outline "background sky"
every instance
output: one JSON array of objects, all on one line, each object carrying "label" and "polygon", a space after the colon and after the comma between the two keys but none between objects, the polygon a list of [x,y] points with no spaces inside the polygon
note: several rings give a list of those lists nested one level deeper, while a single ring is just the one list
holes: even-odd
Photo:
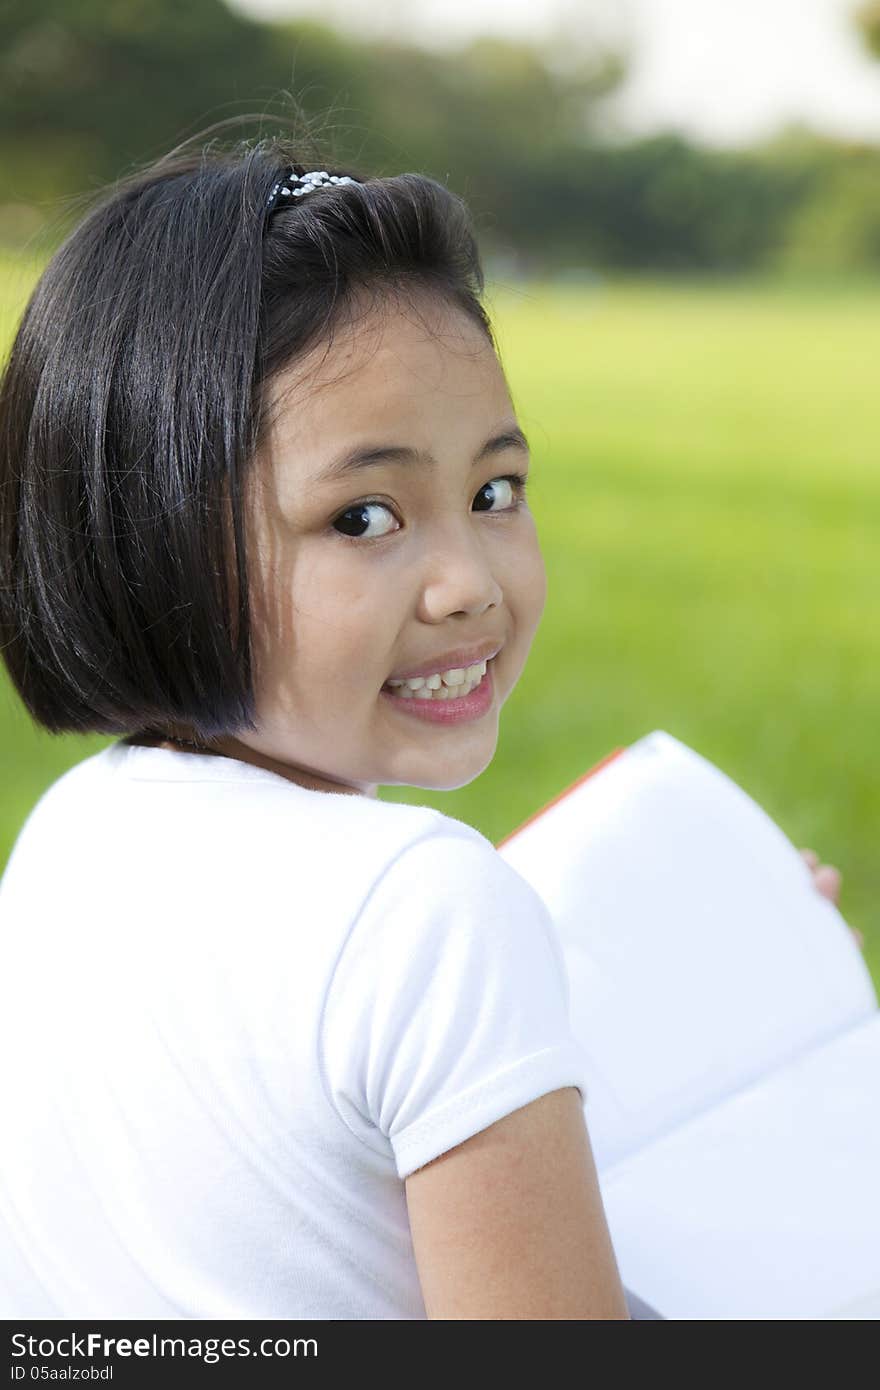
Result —
[{"label": "background sky", "polygon": [[574,43],[620,38],[633,53],[632,73],[606,114],[609,129],[622,135],[674,128],[705,143],[722,146],[750,143],[795,120],[821,131],[880,143],[880,66],[864,54],[850,19],[855,0],[227,0],[231,8],[266,17],[313,15],[367,36],[398,34],[430,47],[447,48],[480,31],[557,40],[562,58]]}]

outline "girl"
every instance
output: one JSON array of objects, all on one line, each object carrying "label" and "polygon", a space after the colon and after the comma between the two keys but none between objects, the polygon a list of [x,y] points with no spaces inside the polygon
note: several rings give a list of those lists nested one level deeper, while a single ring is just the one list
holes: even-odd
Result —
[{"label": "girl", "polygon": [[284,137],[232,150],[179,151],[118,184],[75,228],[46,268],[19,326],[0,390],[0,641],[10,678],[34,720],[48,731],[116,734],[117,741],[64,774],[39,800],[17,840],[0,891],[0,1107],[12,1118],[0,1161],[0,1302],[5,1318],[619,1319],[660,1316],[622,1289],[585,1124],[583,1058],[569,1031],[566,972],[545,905],[477,830],[434,809],[378,801],[379,784],[456,789],[484,772],[495,752],[501,708],[519,679],[545,602],[545,574],[525,490],[530,459],[481,300],[483,275],[466,206],[439,183],[413,173],[375,179],[304,170]]}]

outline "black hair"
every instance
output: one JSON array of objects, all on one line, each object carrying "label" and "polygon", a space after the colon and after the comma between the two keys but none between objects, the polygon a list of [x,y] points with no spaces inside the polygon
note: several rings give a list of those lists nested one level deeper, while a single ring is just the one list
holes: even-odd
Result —
[{"label": "black hair", "polygon": [[0,649],[12,683],[35,722],[51,733],[131,734],[183,730],[200,742],[256,727],[243,501],[248,465],[265,437],[268,387],[276,375],[331,334],[362,288],[388,294],[407,286],[426,289],[469,314],[495,342],[482,299],[484,280],[471,214],[463,200],[442,184],[418,172],[376,177],[321,161],[315,167],[360,181],[323,186],[267,215],[268,194],[289,164],[301,168],[302,149],[285,132],[225,150],[204,133],[106,188],[49,260],[23,313],[0,384]]}]

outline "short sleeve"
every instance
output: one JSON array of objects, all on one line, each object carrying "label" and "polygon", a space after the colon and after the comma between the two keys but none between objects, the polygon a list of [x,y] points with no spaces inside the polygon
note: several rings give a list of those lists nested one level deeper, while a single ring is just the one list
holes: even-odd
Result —
[{"label": "short sleeve", "polygon": [[552,1090],[574,1085],[586,1099],[585,1054],[570,1032],[568,984],[563,955],[549,911],[538,894],[476,829],[464,834],[443,828],[403,849],[375,885],[340,951],[327,990],[321,1024],[322,1071],[331,1103],[351,1130],[369,1146],[392,1152],[400,1179],[521,1106]]}]

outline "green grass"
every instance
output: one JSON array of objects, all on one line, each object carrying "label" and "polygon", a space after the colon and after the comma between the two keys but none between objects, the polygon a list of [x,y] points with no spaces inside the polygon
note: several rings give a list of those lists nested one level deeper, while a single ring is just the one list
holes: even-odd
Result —
[{"label": "green grass", "polygon": [[[502,715],[500,747],[493,765],[472,784],[449,794],[412,788],[383,788],[382,799],[427,804],[470,822],[495,842],[611,749],[662,727],[718,764],[767,809],[797,846],[809,846],[843,871],[842,911],[866,936],[866,963],[880,983],[880,752],[873,738],[879,701],[880,483],[876,370],[880,332],[880,283],[607,281],[596,288],[554,285],[490,286],[490,300],[518,416],[534,447],[531,498],[549,575],[548,605],[525,672]],[[0,744],[4,774],[0,839],[0,864],[34,799],[63,769],[106,744],[107,739],[54,739],[31,728],[9,691],[0,687]],[[0,289],[0,325],[11,313]]]}]

